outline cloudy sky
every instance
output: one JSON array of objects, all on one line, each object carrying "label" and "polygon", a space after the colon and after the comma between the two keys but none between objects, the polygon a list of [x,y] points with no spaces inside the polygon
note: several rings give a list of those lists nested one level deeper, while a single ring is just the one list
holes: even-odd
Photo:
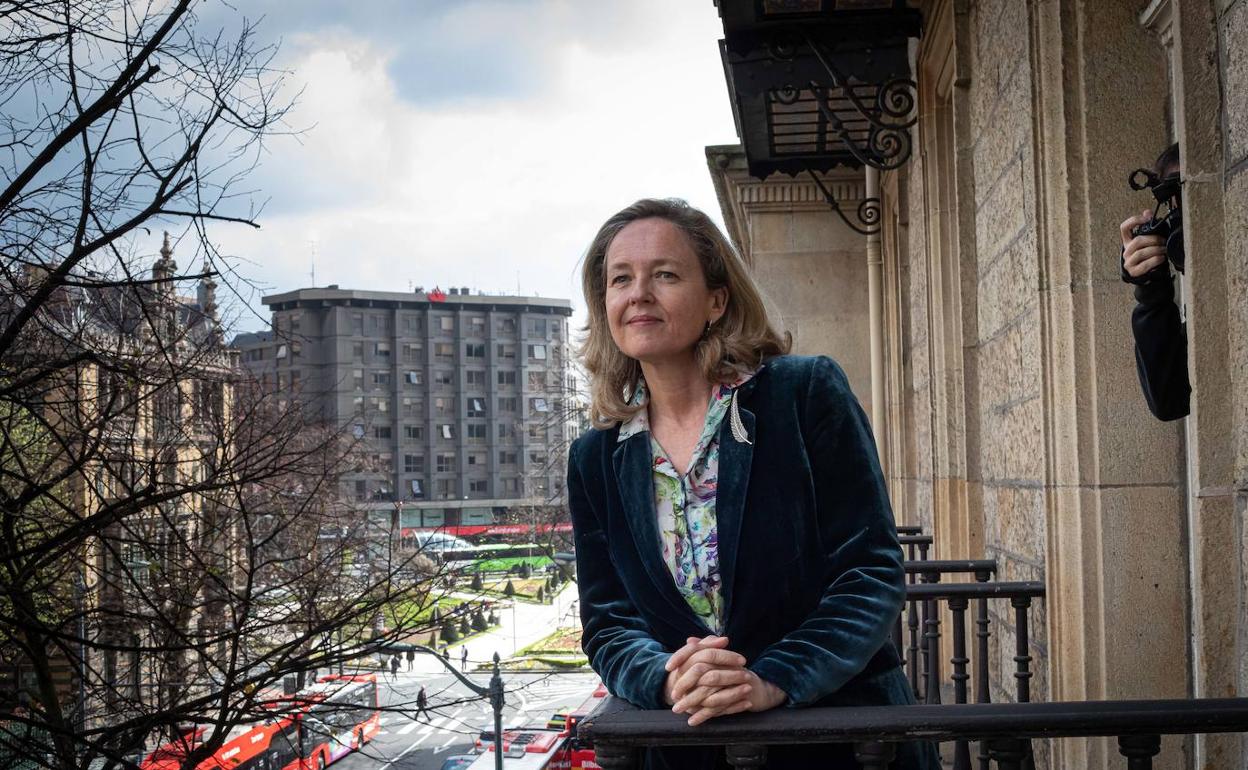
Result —
[{"label": "cloudy sky", "polygon": [[[705,161],[704,146],[737,141],[717,49],[721,29],[712,0],[249,0],[239,8],[264,17],[259,31],[281,41],[280,64],[289,71],[292,89],[304,89],[289,123],[306,129],[299,138],[276,138],[251,180],[269,200],[258,231],[226,227],[214,231],[220,247],[245,259],[244,272],[274,293],[309,286],[314,252],[316,285],[403,291],[412,286],[468,286],[479,290],[570,298],[577,302],[576,266],[595,229],[607,216],[641,196],[680,196],[720,219]],[[254,329],[261,321],[255,315],[239,324]]]}]

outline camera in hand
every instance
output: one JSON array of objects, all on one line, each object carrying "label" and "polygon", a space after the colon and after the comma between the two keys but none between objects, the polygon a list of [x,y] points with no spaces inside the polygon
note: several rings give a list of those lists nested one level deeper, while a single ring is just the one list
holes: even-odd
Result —
[{"label": "camera in hand", "polygon": [[[1184,272],[1185,260],[1182,226],[1182,215],[1180,197],[1182,182],[1178,174],[1162,177],[1147,169],[1138,169],[1129,176],[1129,185],[1135,190],[1150,189],[1157,203],[1153,216],[1149,221],[1132,228],[1132,236],[1158,236],[1164,240],[1168,259],[1179,273]],[[1157,216],[1164,207],[1166,211],[1163,216]]]}]

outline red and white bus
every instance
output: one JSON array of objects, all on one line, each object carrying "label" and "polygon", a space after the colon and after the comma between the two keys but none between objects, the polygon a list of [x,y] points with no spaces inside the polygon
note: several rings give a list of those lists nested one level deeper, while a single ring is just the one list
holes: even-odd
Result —
[{"label": "red and white bus", "polygon": [[[221,747],[197,766],[199,770],[322,770],[339,758],[361,747],[380,730],[376,674],[323,676],[312,686],[293,694],[274,698],[261,706],[272,716],[237,726],[229,733]],[[170,770],[181,766],[183,756],[204,738],[205,728],[199,728],[182,740],[156,749],[142,764],[143,770]]]},{"label": "red and white bus", "polygon": [[[601,683],[590,696],[576,708],[554,715],[562,718],[563,724],[559,727],[522,727],[503,731],[504,770],[600,770],[592,749],[581,747],[577,739],[577,728],[580,721],[597,707],[608,692]],[[478,739],[476,747],[482,754],[465,770],[493,770],[495,743],[491,740],[485,741]],[[559,721],[552,717],[552,723]]]}]

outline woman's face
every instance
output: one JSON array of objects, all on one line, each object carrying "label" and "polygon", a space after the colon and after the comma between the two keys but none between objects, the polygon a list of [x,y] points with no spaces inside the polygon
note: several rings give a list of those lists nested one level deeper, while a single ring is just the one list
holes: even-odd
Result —
[{"label": "woman's face", "polygon": [[608,247],[605,257],[606,290],[605,301],[609,326],[614,342],[624,354],[643,363],[687,362],[692,359],[694,347],[704,332],[708,321],[714,323],[723,315],[728,293],[726,289],[709,290],[698,258],[686,236],[674,225],[664,219],[648,218],[630,223],[619,232]]}]

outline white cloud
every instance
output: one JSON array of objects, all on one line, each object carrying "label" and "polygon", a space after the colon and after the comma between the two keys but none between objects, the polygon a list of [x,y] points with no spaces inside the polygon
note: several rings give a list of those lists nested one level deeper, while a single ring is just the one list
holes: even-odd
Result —
[{"label": "white cloud", "polygon": [[[301,141],[276,144],[260,178],[273,186],[274,212],[262,217],[262,231],[218,230],[223,248],[255,262],[255,277],[278,292],[308,286],[312,240],[316,243],[316,284],[380,290],[407,290],[409,285],[469,286],[486,291],[522,292],[579,299],[575,266],[598,224],[613,212],[644,195],[676,195],[719,217],[703,153],[704,145],[736,141],[717,48],[718,20],[712,4],[655,1],[612,15],[616,27],[569,25],[589,32],[563,35],[548,25],[586,6],[555,1],[533,20],[541,29],[514,28],[514,36],[537,35],[547,43],[531,76],[545,81],[518,97],[468,99],[425,106],[404,101],[390,63],[397,52],[378,42],[343,32],[305,33],[292,40],[298,54],[290,66],[306,88],[292,123],[314,124]],[[522,26],[524,18],[508,13],[507,22]]]}]

